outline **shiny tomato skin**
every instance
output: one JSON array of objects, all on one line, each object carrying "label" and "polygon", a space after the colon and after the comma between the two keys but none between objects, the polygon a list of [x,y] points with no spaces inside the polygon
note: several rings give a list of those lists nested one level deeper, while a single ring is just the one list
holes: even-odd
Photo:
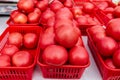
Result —
[{"label": "shiny tomato skin", "polygon": [[33,33],[29,32],[31,33],[26,33],[23,37],[23,45],[27,48],[36,48],[38,42],[38,38],[37,34]]},{"label": "shiny tomato skin", "polygon": [[69,61],[71,65],[78,65],[83,66],[88,64],[89,60],[89,56],[86,50],[83,46],[77,46],[73,47],[71,50],[70,48],[69,55]]},{"label": "shiny tomato skin", "polygon": [[33,62],[33,56],[27,51],[19,51],[15,53],[12,58],[12,62],[13,66],[19,67],[23,67],[30,66]]},{"label": "shiny tomato skin", "polygon": [[116,67],[114,64],[112,59],[111,58],[109,59],[109,58],[104,61],[106,65],[110,68],[115,69]]},{"label": "shiny tomato skin", "polygon": [[61,66],[61,65],[65,64],[68,59],[68,54],[67,50],[63,47],[58,45],[49,45],[51,46],[47,46],[43,52],[42,56],[43,62],[49,65],[57,66]]}]

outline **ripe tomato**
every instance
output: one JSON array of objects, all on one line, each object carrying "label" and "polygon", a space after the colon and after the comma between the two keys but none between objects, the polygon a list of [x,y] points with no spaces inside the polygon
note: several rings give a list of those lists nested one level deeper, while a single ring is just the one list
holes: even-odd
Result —
[{"label": "ripe tomato", "polygon": [[37,34],[29,32],[30,33],[26,33],[23,37],[23,43],[26,48],[35,48],[37,46],[38,40]]},{"label": "ripe tomato", "polygon": [[120,6],[118,6],[116,7],[115,8],[113,12],[113,15],[116,17],[120,18]]},{"label": "ripe tomato", "polygon": [[43,50],[42,58],[45,63],[49,65],[58,66],[65,64],[68,59],[68,55],[67,51],[64,47],[57,45],[51,45],[47,47],[46,47],[44,51]]},{"label": "ripe tomato", "polygon": [[12,17],[13,23],[18,24],[23,24],[27,23],[28,20],[26,15],[20,12],[15,14],[15,15],[13,19]]},{"label": "ripe tomato", "polygon": [[50,28],[47,28],[43,34],[44,35],[41,35],[40,43],[40,47],[41,49],[45,49],[47,46],[55,44],[55,35],[53,27],[48,27]]},{"label": "ripe tomato", "polygon": [[115,18],[117,19],[113,19],[109,21],[106,27],[106,31],[107,35],[112,37],[113,38],[118,41],[120,40],[120,25],[119,21],[120,23],[120,18]]},{"label": "ripe tomato", "polygon": [[97,42],[99,43],[96,43],[96,45],[98,49],[99,50],[101,55],[105,57],[107,57],[112,56],[115,51],[117,50],[118,46],[117,42],[112,38],[110,37],[106,37],[102,38],[102,39]]},{"label": "ripe tomato", "polygon": [[[64,26],[64,25],[60,27],[55,30],[55,38],[58,43],[63,46],[67,48],[71,48],[71,47],[75,46],[75,45],[77,42],[79,37],[79,33],[76,31],[74,27],[68,26],[70,27],[66,26]],[[70,34],[71,34],[71,35],[70,36]]]},{"label": "ripe tomato", "polygon": [[34,4],[33,0],[19,0],[18,4],[17,5],[18,8],[23,12],[28,13],[33,11],[34,9],[35,4]]},{"label": "ripe tomato", "polygon": [[70,8],[74,7],[73,6],[73,1],[71,0],[67,0],[64,2],[64,6]]},{"label": "ripe tomato", "polygon": [[93,4],[89,2],[85,2],[83,5],[83,11],[87,13],[92,13],[95,7],[94,4]]},{"label": "ripe tomato", "polygon": [[60,9],[64,7],[64,6],[60,1],[56,0],[54,0],[50,5],[50,9],[54,12],[56,12]]},{"label": "ripe tomato", "polygon": [[11,44],[17,46],[19,49],[21,46],[23,41],[23,37],[21,33],[17,32],[13,32],[9,34],[8,39],[8,44]]},{"label": "ripe tomato", "polygon": [[19,51],[18,47],[17,47],[14,45],[6,45],[2,50],[2,52],[0,53],[5,54],[11,57],[18,51]]},{"label": "ripe tomato", "polygon": [[11,60],[9,56],[4,54],[2,55],[0,55],[0,67],[10,67],[11,65]]},{"label": "ripe tomato", "polygon": [[114,65],[118,68],[120,68],[120,49],[119,49],[115,51],[113,55],[113,61]]},{"label": "ripe tomato", "polygon": [[107,59],[104,61],[107,66],[111,68],[115,69],[116,67],[114,64],[112,59]]},{"label": "ripe tomato", "polygon": [[83,46],[77,46],[73,47],[71,50],[70,48],[69,55],[69,60],[70,64],[74,65],[78,65],[83,66],[88,64],[89,60],[89,56],[86,50]]},{"label": "ripe tomato", "polygon": [[33,62],[33,56],[27,51],[19,51],[15,53],[12,58],[12,62],[13,66],[19,67],[23,67],[30,66]]}]

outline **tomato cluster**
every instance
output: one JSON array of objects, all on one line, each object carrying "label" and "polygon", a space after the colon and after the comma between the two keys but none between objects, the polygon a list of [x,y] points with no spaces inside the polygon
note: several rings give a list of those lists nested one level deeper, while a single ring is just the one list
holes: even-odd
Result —
[{"label": "tomato cluster", "polygon": [[0,53],[1,54],[0,57],[0,67],[9,67],[13,66],[18,67],[24,67],[29,66],[33,63],[34,59],[33,55],[31,55],[33,54],[29,52],[28,49],[33,49],[37,47],[38,39],[38,38],[37,34],[29,32],[24,34],[23,34],[19,32],[11,32],[8,36],[7,41],[5,45],[2,49]]},{"label": "tomato cluster", "polygon": [[119,44],[120,36],[119,38],[120,34],[120,27],[119,27],[120,25],[119,20],[120,22],[120,18],[115,18],[117,19],[113,19],[110,21],[109,22],[106,27],[106,28],[102,26],[93,26],[93,27],[88,29],[88,31],[92,37],[92,41],[93,40],[95,45],[104,61],[107,66],[115,69],[116,68],[120,68],[120,51]]}]

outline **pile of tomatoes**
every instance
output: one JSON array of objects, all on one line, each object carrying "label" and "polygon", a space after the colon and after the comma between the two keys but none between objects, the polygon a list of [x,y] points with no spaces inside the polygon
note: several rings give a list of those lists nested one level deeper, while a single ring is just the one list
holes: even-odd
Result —
[{"label": "pile of tomatoes", "polygon": [[106,65],[111,68],[116,69],[116,68],[120,68],[120,42],[119,44],[120,40],[120,25],[119,21],[120,23],[120,18],[118,18],[110,20],[106,27],[104,29],[103,26],[93,26],[92,28],[88,29],[88,31],[90,34],[91,37],[92,35],[92,40],[93,40],[95,45],[98,50],[98,51],[103,59]]},{"label": "pile of tomatoes", "polygon": [[0,57],[0,67],[13,67],[11,66],[18,67],[26,67],[31,65],[31,63],[32,65],[34,61],[34,57],[33,53],[30,52],[29,49],[35,49],[37,47],[38,41],[38,35],[35,33],[30,32],[23,34],[19,32],[14,32],[14,31],[10,33],[5,44],[0,53],[1,54]]}]

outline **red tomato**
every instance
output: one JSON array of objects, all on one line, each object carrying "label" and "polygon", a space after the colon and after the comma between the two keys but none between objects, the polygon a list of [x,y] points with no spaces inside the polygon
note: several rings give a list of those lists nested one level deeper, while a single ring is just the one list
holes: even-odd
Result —
[{"label": "red tomato", "polygon": [[103,27],[103,26],[100,25],[96,25],[91,27],[88,29],[89,34],[93,36],[97,33],[105,33],[105,31]]},{"label": "red tomato", "polygon": [[95,7],[92,3],[88,2],[85,2],[83,5],[83,11],[87,13],[92,13]]},{"label": "red tomato", "polygon": [[35,12],[32,12],[28,14],[28,22],[31,23],[39,23],[40,18],[40,14],[39,14]]},{"label": "red tomato", "polygon": [[118,49],[118,51],[117,49],[113,55],[113,61],[114,65],[118,68],[120,68],[120,49]]},{"label": "red tomato", "polygon": [[70,48],[69,56],[69,60],[70,64],[74,65],[78,65],[83,66],[88,64],[89,60],[89,56],[85,48],[81,46],[77,46],[73,47],[71,50]]},{"label": "red tomato", "polygon": [[120,18],[120,6],[118,6],[116,7],[115,8],[113,12],[113,15],[116,17]]},{"label": "red tomato", "polygon": [[109,13],[106,15],[109,19],[113,19],[114,18],[113,14]]},{"label": "red tomato", "polygon": [[45,11],[48,7],[48,0],[42,0],[38,1],[38,3],[36,5],[36,7],[40,9],[41,11]]},{"label": "red tomato", "polygon": [[64,6],[70,8],[74,7],[73,6],[73,1],[71,0],[67,0],[64,2]]},{"label": "red tomato", "polygon": [[39,8],[35,8],[33,12],[38,13],[40,16],[42,12],[41,12]]},{"label": "red tomato", "polygon": [[48,9],[44,11],[41,15],[40,23],[43,25],[46,25],[48,20],[49,19],[55,16],[55,13],[48,8]]},{"label": "red tomato", "polygon": [[77,18],[83,14],[83,12],[80,6],[73,6],[71,10],[75,18]]},{"label": "red tomato", "polygon": [[33,11],[34,9],[35,4],[34,4],[33,0],[19,0],[18,4],[17,5],[18,9],[19,9],[23,12],[28,13]]},{"label": "red tomato", "polygon": [[18,47],[17,47],[14,45],[6,45],[2,50],[2,52],[0,53],[5,54],[11,57],[18,51],[19,51]]},{"label": "red tomato", "polygon": [[[56,19],[68,19],[73,20],[73,15],[71,11],[66,7],[59,9],[56,14]],[[64,14],[64,15],[63,16],[63,14]]]},{"label": "red tomato", "polygon": [[93,40],[95,43],[99,43],[99,42],[102,38],[106,37],[106,34],[103,32],[99,32],[97,33],[92,36],[91,36]]},{"label": "red tomato", "polygon": [[28,19],[27,21],[27,16],[25,14],[18,12],[20,13],[16,13],[14,17],[13,19],[12,17],[13,23],[18,24],[23,24],[27,23]]},{"label": "red tomato", "polygon": [[104,61],[107,66],[113,69],[115,69],[117,67],[113,64],[113,60],[111,59],[107,59]]},{"label": "red tomato", "polygon": [[9,34],[8,39],[8,44],[11,44],[17,46],[19,49],[21,46],[23,41],[23,37],[21,33],[17,32],[13,32]]},{"label": "red tomato", "polygon": [[61,65],[65,64],[68,59],[68,55],[67,51],[64,47],[57,45],[51,45],[47,47],[46,47],[44,51],[43,50],[42,58],[45,63],[49,65],[57,66],[61,66]]},{"label": "red tomato", "polygon": [[23,67],[30,66],[33,62],[33,56],[27,51],[19,51],[15,53],[12,58],[12,62],[13,66],[19,67]]},{"label": "red tomato", "polygon": [[101,41],[100,39],[96,45],[98,49],[99,50],[101,55],[105,57],[108,57],[113,55],[114,51],[116,51],[118,47],[118,44],[117,43],[113,38],[109,37],[105,37],[101,39]]},{"label": "red tomato", "polygon": [[60,9],[64,7],[64,6],[60,1],[56,0],[54,0],[50,5],[50,9],[55,12],[56,12]]},{"label": "red tomato", "polygon": [[103,11],[108,14],[109,13],[111,13],[112,14],[114,10],[114,8],[112,7],[108,7]]},{"label": "red tomato", "polygon": [[[66,26],[62,26],[58,28],[55,30],[55,38],[58,43],[63,46],[67,48],[71,48],[71,47],[75,46],[76,42],[77,43],[79,36],[78,32],[76,31],[74,27],[68,26],[70,27]],[[71,34],[71,35],[70,36],[70,34]]]},{"label": "red tomato", "polygon": [[47,46],[55,44],[55,35],[53,27],[48,27],[50,28],[47,28],[41,37],[40,42],[40,47],[41,49],[45,49]]},{"label": "red tomato", "polygon": [[108,3],[109,2],[104,1],[102,3],[101,1],[98,5],[97,3],[98,9],[99,7],[102,11],[103,10],[109,6]]},{"label": "red tomato", "polygon": [[11,65],[11,60],[9,56],[7,55],[3,55],[5,54],[1,55],[0,56],[0,67],[10,67]]},{"label": "red tomato", "polygon": [[75,46],[83,46],[83,42],[81,37],[80,36]]},{"label": "red tomato", "polygon": [[17,10],[15,10],[11,12],[10,15],[11,19],[15,19],[13,18],[20,12]]},{"label": "red tomato", "polygon": [[106,32],[108,36],[110,36],[116,40],[118,40],[119,42],[120,38],[120,18],[118,18],[110,20],[106,27]]},{"label": "red tomato", "polygon": [[55,21],[55,16],[52,17],[47,20],[47,27],[54,27]]},{"label": "red tomato", "polygon": [[23,37],[23,43],[26,48],[35,48],[37,46],[38,40],[37,34],[33,33],[26,33]]},{"label": "red tomato", "polygon": [[[88,24],[88,21],[86,16],[78,16],[80,17],[76,18],[76,20],[78,23],[80,25],[84,25]],[[80,27],[80,26],[79,26],[79,27]]]}]

